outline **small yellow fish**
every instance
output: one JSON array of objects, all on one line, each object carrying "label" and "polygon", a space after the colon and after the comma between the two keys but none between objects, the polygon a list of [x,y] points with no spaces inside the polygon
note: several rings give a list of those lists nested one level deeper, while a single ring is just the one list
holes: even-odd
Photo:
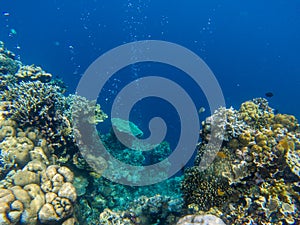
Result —
[{"label": "small yellow fish", "polygon": [[221,188],[218,188],[217,192],[219,196],[224,196],[225,194],[225,192],[220,189]]},{"label": "small yellow fish", "polygon": [[219,157],[223,159],[227,158],[227,155],[226,154],[222,152],[218,152],[217,155]]}]

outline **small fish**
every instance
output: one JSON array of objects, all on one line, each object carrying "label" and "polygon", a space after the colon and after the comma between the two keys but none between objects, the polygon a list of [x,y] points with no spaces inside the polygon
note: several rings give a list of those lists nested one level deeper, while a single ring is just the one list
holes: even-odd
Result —
[{"label": "small fish", "polygon": [[275,95],[271,92],[267,92],[266,94],[265,92],[265,96],[269,98],[273,97]]},{"label": "small fish", "polygon": [[3,12],[3,15],[6,16],[10,16],[9,12]]},{"label": "small fish", "polygon": [[221,188],[218,188],[217,192],[219,196],[224,196],[225,194],[225,192],[220,189]]},{"label": "small fish", "polygon": [[218,152],[217,155],[219,157],[223,159],[227,158],[227,155],[226,154],[222,152]]},{"label": "small fish", "polygon": [[200,114],[202,113],[205,112],[205,108],[204,107],[200,107],[200,109],[198,111],[199,115]]},{"label": "small fish", "polygon": [[15,29],[12,29],[10,30],[11,34],[16,35],[17,33]]}]

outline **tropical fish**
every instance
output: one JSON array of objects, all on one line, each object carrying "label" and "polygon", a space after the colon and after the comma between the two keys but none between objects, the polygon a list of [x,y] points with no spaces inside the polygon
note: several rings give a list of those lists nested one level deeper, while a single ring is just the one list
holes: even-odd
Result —
[{"label": "tropical fish", "polygon": [[266,94],[265,92],[265,96],[269,98],[273,97],[275,95],[271,92],[267,92]]},{"label": "tropical fish", "polygon": [[202,113],[205,112],[205,108],[204,107],[200,107],[200,109],[198,111],[199,115],[200,114]]}]

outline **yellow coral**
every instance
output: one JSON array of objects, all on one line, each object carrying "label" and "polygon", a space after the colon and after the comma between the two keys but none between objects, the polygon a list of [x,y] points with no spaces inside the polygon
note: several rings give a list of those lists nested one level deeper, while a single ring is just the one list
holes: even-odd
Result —
[{"label": "yellow coral", "polygon": [[297,119],[292,115],[282,114],[278,114],[274,117],[273,121],[274,125],[273,126],[273,130],[275,130],[279,127],[284,127],[288,129],[288,131],[295,131],[299,126]]},{"label": "yellow coral", "polygon": [[252,138],[250,133],[249,132],[245,132],[243,133],[239,136],[239,140],[240,142],[243,146],[247,146],[250,142]]},{"label": "yellow coral", "polygon": [[258,111],[258,105],[251,101],[247,101],[242,104],[239,111],[242,119],[247,122],[255,121],[259,118]]},{"label": "yellow coral", "polygon": [[258,145],[254,144],[256,145],[254,145],[251,147],[251,151],[258,152],[262,152],[262,147]]},{"label": "yellow coral", "polygon": [[45,73],[47,72],[43,71],[41,67],[33,65],[24,65],[26,66],[21,66],[18,71],[15,75],[16,78],[17,76],[17,79],[22,80],[32,81],[39,80],[43,82],[48,82],[51,80],[52,76],[50,73]]}]

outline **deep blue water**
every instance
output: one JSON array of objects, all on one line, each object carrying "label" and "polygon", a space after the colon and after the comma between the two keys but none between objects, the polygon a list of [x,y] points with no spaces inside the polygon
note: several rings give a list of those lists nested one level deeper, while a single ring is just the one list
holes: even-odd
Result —
[{"label": "deep blue water", "polygon": [[[214,73],[220,84],[224,94],[227,106],[238,107],[243,101],[258,97],[264,97],[266,92],[273,92],[274,96],[269,99],[270,105],[283,113],[293,114],[300,118],[299,102],[300,96],[299,88],[300,84],[300,3],[296,0],[287,1],[283,0],[265,1],[223,1],[219,0],[205,1],[194,0],[190,1],[132,0],[114,1],[86,0],[66,1],[52,0],[43,1],[37,0],[0,0],[0,40],[4,41],[7,48],[19,55],[23,63],[40,65],[48,72],[63,79],[69,87],[69,92],[73,93],[82,74],[95,59],[107,51],[122,44],[134,41],[148,39],[170,41],[188,48],[200,56],[208,65]],[[103,92],[100,101],[103,108],[108,111],[111,106],[110,100],[123,85],[137,77],[141,77],[143,72],[159,73],[166,77],[172,77],[185,88],[195,101],[196,107],[207,106],[206,100],[203,95],[183,73],[174,69],[157,65],[151,65],[147,70],[130,68],[112,82],[113,87],[108,86]],[[174,138],[179,135],[177,131],[178,117],[170,105],[149,100],[145,105],[136,108],[137,113],[131,118],[143,128],[147,129],[147,122],[152,115],[166,117],[166,120],[173,120],[172,127]],[[200,120],[204,119],[210,112],[206,112],[200,116]]]}]

